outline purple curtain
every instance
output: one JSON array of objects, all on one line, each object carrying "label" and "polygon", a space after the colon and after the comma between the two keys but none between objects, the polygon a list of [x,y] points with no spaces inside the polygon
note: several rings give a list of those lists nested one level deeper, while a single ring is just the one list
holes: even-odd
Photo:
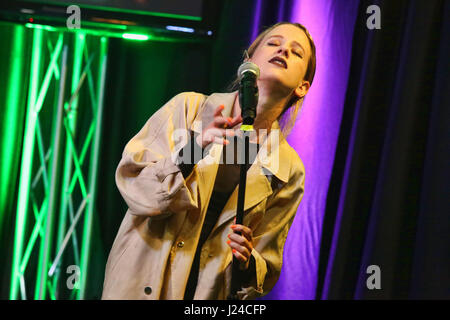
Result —
[{"label": "purple curtain", "polygon": [[[335,156],[322,231],[317,297],[324,299],[448,299],[450,295],[450,190],[449,186],[450,130],[448,123],[450,116],[450,83],[449,79],[450,61],[450,2],[445,0],[428,1],[418,0],[383,1],[361,0],[353,38],[352,60],[344,111]],[[374,4],[378,5],[381,13],[381,29],[368,30],[366,8]]]}]

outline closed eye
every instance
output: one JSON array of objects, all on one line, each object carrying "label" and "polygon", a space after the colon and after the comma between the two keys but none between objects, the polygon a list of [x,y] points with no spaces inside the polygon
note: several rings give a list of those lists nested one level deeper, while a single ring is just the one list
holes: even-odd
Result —
[{"label": "closed eye", "polygon": [[[293,51],[294,54],[301,58],[303,58],[301,54],[295,51]],[[268,45],[271,46],[278,46],[278,45],[277,43],[269,42]]]}]

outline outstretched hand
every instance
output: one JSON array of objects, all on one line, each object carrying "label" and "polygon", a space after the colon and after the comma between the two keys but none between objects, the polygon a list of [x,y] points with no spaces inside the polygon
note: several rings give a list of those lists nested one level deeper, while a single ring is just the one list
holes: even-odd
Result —
[{"label": "outstretched hand", "polygon": [[213,121],[203,130],[202,134],[197,137],[197,144],[203,148],[205,148],[211,143],[215,143],[227,145],[229,142],[226,137],[234,136],[235,134],[234,130],[228,129],[233,127],[242,121],[241,115],[239,115],[234,118],[227,118],[222,115],[222,112],[224,108],[224,105],[221,105],[215,109]]}]

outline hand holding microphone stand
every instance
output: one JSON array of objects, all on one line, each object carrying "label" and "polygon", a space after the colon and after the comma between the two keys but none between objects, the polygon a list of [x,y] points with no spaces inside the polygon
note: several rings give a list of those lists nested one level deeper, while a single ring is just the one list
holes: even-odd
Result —
[{"label": "hand holding microphone stand", "polygon": [[[238,70],[238,76],[240,80],[239,93],[239,100],[241,108],[241,114],[243,122],[240,128],[243,134],[244,140],[243,153],[244,161],[240,161],[240,177],[238,191],[238,196],[236,218],[236,224],[243,224],[244,208],[247,171],[249,164],[249,142],[250,134],[253,130],[253,125],[256,114],[256,109],[258,101],[258,93],[257,80],[259,76],[259,69],[257,65],[248,61],[242,64]],[[229,300],[238,300],[237,292],[242,287],[242,277],[243,273],[239,266],[240,266],[240,262],[233,254],[232,269],[232,274],[230,292],[227,298]],[[240,235],[240,232],[235,232]]]}]

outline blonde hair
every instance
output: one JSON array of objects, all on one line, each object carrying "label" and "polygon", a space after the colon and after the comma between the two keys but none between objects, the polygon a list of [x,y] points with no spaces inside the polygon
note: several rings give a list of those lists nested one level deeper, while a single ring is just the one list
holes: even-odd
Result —
[{"label": "blonde hair", "polygon": [[[316,50],[314,42],[306,27],[299,23],[283,22],[279,22],[263,30],[252,43],[244,52],[244,59],[246,54],[251,58],[258,47],[266,35],[272,30],[280,25],[289,24],[297,27],[306,33],[311,49],[311,55],[307,67],[304,78],[307,81],[312,85],[316,68]],[[295,124],[299,110],[301,109],[305,97],[299,98],[294,95],[288,101],[278,119],[280,123],[281,131],[286,138],[290,133]],[[236,91],[239,87],[239,79],[236,77],[228,87],[228,91]]]}]

